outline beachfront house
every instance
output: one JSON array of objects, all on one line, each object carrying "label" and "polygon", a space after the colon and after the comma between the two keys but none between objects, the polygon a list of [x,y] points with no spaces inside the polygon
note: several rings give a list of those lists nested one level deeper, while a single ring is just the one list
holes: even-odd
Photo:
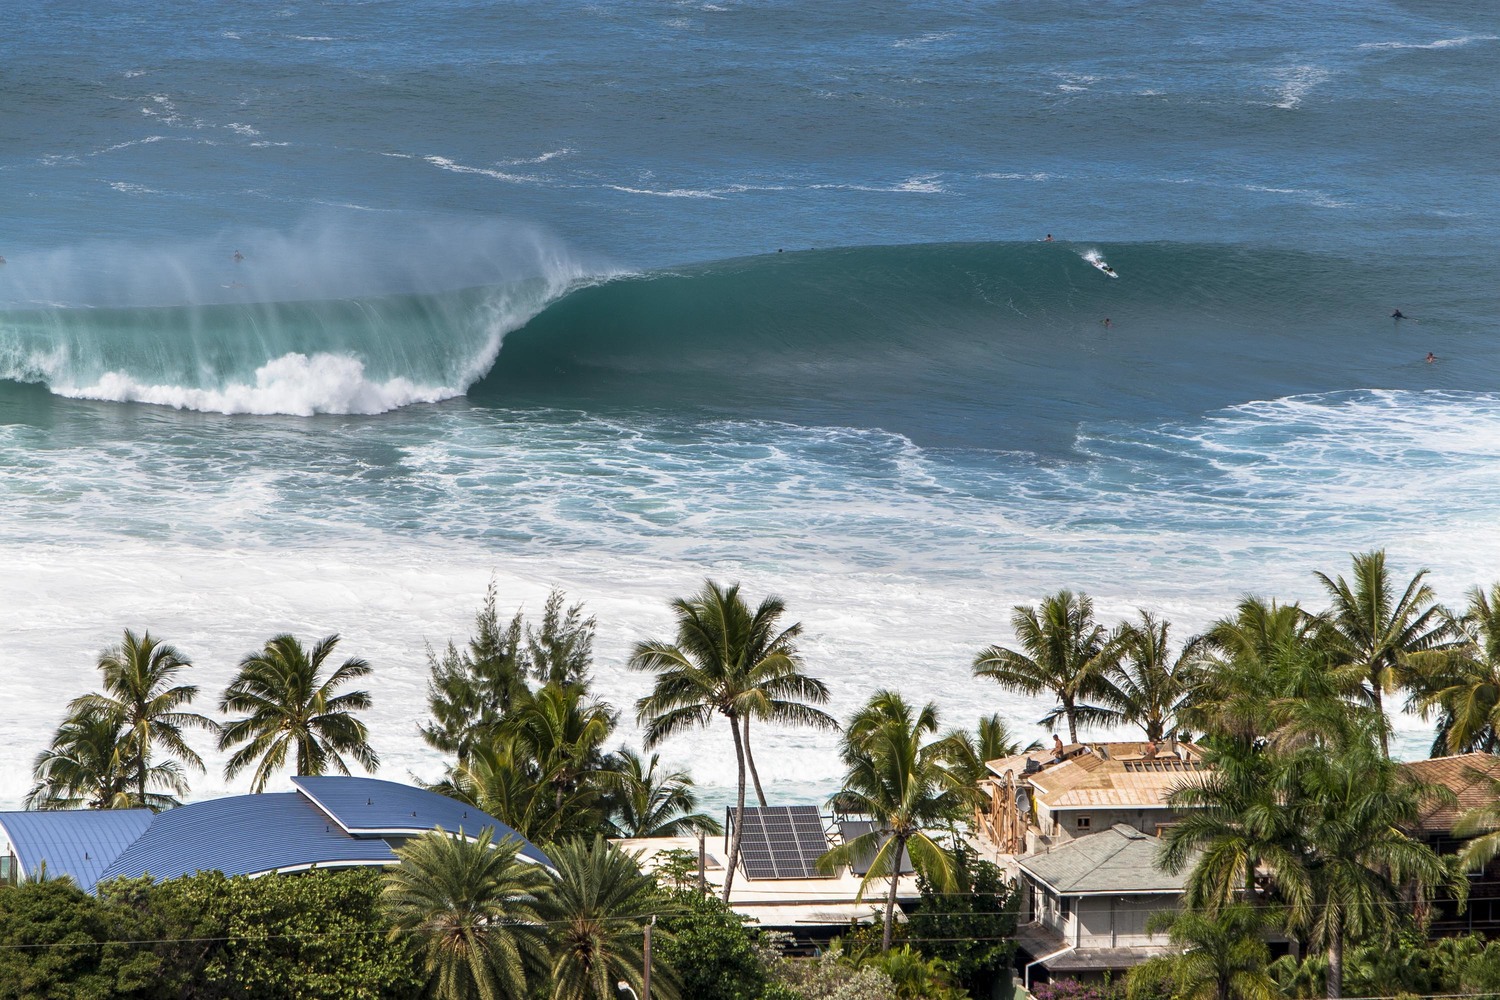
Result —
[{"label": "beachfront house", "polygon": [[1022,903],[1021,923],[1017,930],[1018,959],[1027,986],[1042,980],[1064,976],[1085,979],[1120,973],[1170,948],[1165,932],[1150,933],[1148,923],[1155,914],[1176,912],[1187,873],[1171,875],[1156,867],[1160,839],[1121,822],[1103,830],[1070,839],[1043,853],[1016,859]]},{"label": "beachfront house", "polygon": [[1158,746],[1133,741],[1066,745],[1059,756],[1049,751],[1033,751],[986,763],[991,776],[981,782],[982,804],[976,811],[973,827],[976,836],[989,841],[998,855],[1028,856],[1122,824],[1154,838],[1178,816],[1166,800],[1172,790],[1196,779],[1205,769],[1202,748],[1189,742],[1167,741]]},{"label": "beachfront house", "polygon": [[488,827],[497,841],[509,835],[522,840],[521,859],[551,867],[548,857],[505,824],[470,805],[426,790],[375,778],[336,776],[292,777],[293,792],[229,796],[192,803],[158,813],[143,809],[0,812],[0,876],[12,882],[30,878],[69,876],[83,890],[93,892],[98,883],[117,878],[150,875],[158,881],[208,871],[247,876],[360,866],[384,866],[396,863],[395,848],[437,828],[475,838]]},{"label": "beachfront house", "polygon": [[[872,828],[868,818],[823,815],[817,805],[745,807],[742,834],[729,906],[761,927],[792,933],[794,950],[810,950],[846,932],[852,922],[877,922],[882,919],[889,880],[879,877],[861,899],[860,888],[871,862],[866,856],[830,874],[819,870],[817,860],[837,843],[857,837]],[[703,840],[691,836],[623,839],[613,843],[636,856],[644,870],[665,873],[674,867],[692,883],[697,877],[699,858],[708,892],[721,892],[736,813],[726,809],[724,835]],[[897,884],[898,920],[905,918],[898,906],[914,906],[920,895],[911,861],[903,852]]]},{"label": "beachfront house", "polygon": [[[1416,834],[1439,854],[1454,855],[1462,849],[1467,839],[1454,836],[1454,828],[1462,815],[1473,808],[1495,802],[1497,795],[1496,782],[1500,782],[1500,757],[1483,753],[1471,753],[1409,762],[1402,765],[1411,776],[1426,784],[1440,785],[1453,793],[1453,801],[1436,800],[1429,803],[1419,819]],[[1462,910],[1452,898],[1438,898],[1432,916],[1431,931],[1436,934],[1464,934],[1473,931],[1500,938],[1500,859],[1468,871],[1468,900]]]}]

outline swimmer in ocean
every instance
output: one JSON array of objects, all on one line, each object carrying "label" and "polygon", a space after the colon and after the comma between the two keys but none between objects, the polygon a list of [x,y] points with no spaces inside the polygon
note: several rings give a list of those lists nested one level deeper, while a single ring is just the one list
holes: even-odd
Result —
[{"label": "swimmer in ocean", "polygon": [[233,259],[237,265],[242,262],[244,258],[243,254],[237,249],[233,255]]},{"label": "swimmer in ocean", "polygon": [[1049,233],[1045,236],[1044,242],[1053,242],[1053,235]]},{"label": "swimmer in ocean", "polygon": [[1433,363],[1438,360],[1434,353],[1428,352],[1425,359],[1426,363]]},{"label": "swimmer in ocean", "polygon": [[1108,329],[1112,328],[1112,322],[1110,318],[1106,316],[1101,322],[1102,326]]},{"label": "swimmer in ocean", "polygon": [[1401,320],[1407,318],[1398,307],[1392,312],[1391,317],[1395,320]]}]

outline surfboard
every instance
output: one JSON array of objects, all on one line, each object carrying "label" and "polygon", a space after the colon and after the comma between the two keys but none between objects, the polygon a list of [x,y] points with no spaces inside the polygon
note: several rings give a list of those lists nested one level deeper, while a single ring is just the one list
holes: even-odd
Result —
[{"label": "surfboard", "polygon": [[1103,259],[1089,259],[1089,263],[1110,278],[1118,278],[1118,273],[1113,270]]}]

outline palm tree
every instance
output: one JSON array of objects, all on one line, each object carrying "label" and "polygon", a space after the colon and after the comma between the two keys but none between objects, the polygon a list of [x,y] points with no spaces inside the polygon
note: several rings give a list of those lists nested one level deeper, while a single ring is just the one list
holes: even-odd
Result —
[{"label": "palm tree", "polygon": [[1210,732],[1248,746],[1272,731],[1271,706],[1278,699],[1289,695],[1286,665],[1307,655],[1316,645],[1317,621],[1296,604],[1284,605],[1252,596],[1242,599],[1233,616],[1216,622],[1203,636],[1204,667],[1178,714],[1181,722],[1199,732]]},{"label": "palm tree", "polygon": [[1327,997],[1341,997],[1343,954],[1346,941],[1369,939],[1394,932],[1413,898],[1430,902],[1438,886],[1445,885],[1461,898],[1467,889],[1466,881],[1429,847],[1403,831],[1415,829],[1424,804],[1430,803],[1437,790],[1413,781],[1375,745],[1385,731],[1384,716],[1354,718],[1335,746],[1309,747],[1294,754],[1284,788],[1302,804],[1295,811],[1303,847],[1300,863],[1278,869],[1275,874],[1291,904],[1289,912],[1291,928],[1308,933],[1313,945],[1325,949],[1328,961]]},{"label": "palm tree", "polygon": [[[550,890],[542,900],[541,915],[548,923],[554,952],[549,973],[552,1000],[613,1000],[617,995],[615,983],[627,982],[638,995],[645,996],[644,975],[643,932],[649,912],[662,910],[663,902],[654,880],[642,874],[635,859],[596,834],[591,842],[578,838],[548,847],[555,869]],[[675,1000],[680,995],[671,969],[657,961],[652,970],[652,996]]]},{"label": "palm tree", "polygon": [[520,1000],[527,996],[527,971],[541,969],[546,963],[546,947],[540,927],[539,899],[548,888],[549,878],[541,867],[518,859],[521,842],[511,837],[493,845],[493,831],[487,828],[473,841],[437,830],[416,838],[395,851],[401,862],[384,873],[381,905],[391,923],[391,940],[407,934],[417,943],[433,994],[441,1000]]},{"label": "palm tree", "polygon": [[350,773],[342,755],[348,754],[368,772],[379,768],[379,757],[369,745],[366,727],[352,713],[369,708],[371,701],[368,691],[358,690],[336,695],[335,690],[350,681],[371,673],[367,660],[348,658],[320,683],[319,674],[340,639],[336,633],[323,639],[308,652],[295,637],[285,633],[270,639],[262,650],[242,658],[239,672],[225,692],[220,705],[221,711],[247,713],[244,717],[230,721],[221,729],[220,750],[245,743],[229,760],[224,773],[228,780],[255,763],[252,792],[261,792],[274,772],[284,766],[289,752],[294,751],[297,775],[321,775],[331,770],[346,775]]},{"label": "palm tree", "polygon": [[751,716],[772,721],[821,724],[828,717],[805,703],[826,700],[826,688],[802,674],[791,643],[801,627],[778,628],[784,605],[778,598],[768,597],[752,612],[740,594],[738,583],[724,588],[709,579],[695,596],[671,602],[677,633],[675,642],[648,641],[635,645],[630,667],[657,674],[651,694],[637,701],[638,720],[645,728],[645,747],[649,750],[680,731],[709,725],[718,714],[729,721],[738,773],[736,811],[722,896],[728,902],[738,858],[746,787],[747,753],[744,724]]},{"label": "palm tree", "polygon": [[[1449,637],[1449,622],[1430,587],[1423,582],[1427,570],[1420,570],[1409,582],[1397,600],[1382,549],[1352,556],[1352,584],[1340,576],[1335,580],[1320,572],[1315,574],[1331,596],[1331,606],[1325,616],[1330,639],[1346,662],[1358,667],[1363,679],[1363,697],[1383,715],[1383,692],[1399,688],[1405,681],[1411,655],[1442,648]],[[1388,756],[1388,737],[1380,735],[1381,752]]]},{"label": "palm tree", "polygon": [[716,834],[722,831],[721,825],[707,814],[696,812],[697,800],[692,779],[687,771],[666,771],[659,766],[659,755],[652,753],[648,763],[634,750],[623,748],[615,753],[612,765],[621,778],[620,787],[612,797],[612,814],[609,824],[612,836],[622,838],[674,837],[698,830]]},{"label": "palm tree", "polygon": [[1301,733],[1257,749],[1241,747],[1200,785],[1188,785],[1172,796],[1174,804],[1203,806],[1201,813],[1190,812],[1166,834],[1162,865],[1170,871],[1182,871],[1193,848],[1201,852],[1186,886],[1184,904],[1216,913],[1231,903],[1236,892],[1253,888],[1257,871],[1269,880],[1267,891],[1284,905],[1287,930],[1306,938],[1328,956],[1327,996],[1340,997],[1345,942],[1392,932],[1415,898],[1429,901],[1440,883],[1461,896],[1467,886],[1429,847],[1402,831],[1415,828],[1422,807],[1441,792],[1414,782],[1378,748],[1385,721],[1372,710],[1343,713],[1315,710],[1294,721],[1299,726],[1315,721],[1319,734]]},{"label": "palm tree", "polygon": [[[1422,670],[1421,685],[1424,690],[1419,702],[1423,712],[1439,711],[1439,722],[1432,749],[1433,756],[1480,751],[1491,754],[1500,752],[1500,582],[1487,592],[1477,587],[1470,591],[1467,612],[1454,623],[1454,631],[1463,638],[1453,649],[1435,655],[1438,662]],[[1419,659],[1433,659],[1431,653]]]},{"label": "palm tree", "polygon": [[1149,741],[1159,741],[1177,731],[1177,716],[1191,697],[1201,675],[1204,641],[1202,637],[1190,638],[1175,658],[1171,654],[1169,639],[1170,623],[1141,609],[1139,621],[1122,623],[1111,638],[1110,644],[1118,658],[1109,657],[1104,677],[1105,688],[1099,698],[1118,713],[1119,720],[1140,726]]},{"label": "palm tree", "polygon": [[104,679],[104,692],[83,695],[69,704],[70,714],[110,716],[121,720],[126,746],[121,748],[125,766],[131,772],[136,803],[147,803],[153,768],[151,757],[157,747],[199,771],[205,770],[201,758],[185,743],[183,728],[217,729],[214,723],[202,715],[182,710],[197,695],[197,686],[173,684],[179,673],[192,665],[175,647],[155,639],[147,631],[138,636],[126,628],[122,643],[104,651],[97,662]]},{"label": "palm tree", "polygon": [[1117,720],[1117,713],[1106,707],[1089,703],[1107,694],[1101,677],[1110,660],[1105,628],[1094,621],[1092,600],[1086,595],[1064,590],[1043,600],[1039,607],[1014,606],[1011,623],[1023,652],[990,645],[975,657],[972,670],[976,676],[993,679],[1006,689],[1034,696],[1049,693],[1058,698],[1058,705],[1040,721],[1049,727],[1062,717],[1067,721],[1070,743],[1077,743],[1077,722],[1109,723]]},{"label": "palm tree", "polygon": [[[35,784],[25,799],[26,809],[109,809],[146,807],[159,810],[180,804],[174,796],[150,790],[142,797],[132,789],[140,777],[125,755],[132,743],[122,720],[111,712],[85,711],[71,713],[60,726],[50,746],[36,756],[33,767]],[[148,787],[164,788],[179,795],[188,791],[178,762],[169,760],[149,765],[146,777]]]},{"label": "palm tree", "polygon": [[873,856],[855,901],[859,901],[874,878],[889,877],[890,883],[886,904],[882,949],[889,952],[901,859],[906,853],[940,892],[949,890],[954,882],[953,866],[947,852],[925,830],[929,827],[950,822],[973,800],[974,788],[956,771],[947,767],[953,750],[948,739],[925,740],[939,729],[937,709],[932,702],[915,711],[896,692],[880,691],[852,719],[845,732],[841,754],[848,767],[841,789],[828,802],[835,811],[869,816],[873,821],[872,831],[834,847],[819,859],[820,870],[830,873],[865,856]]},{"label": "palm tree", "polygon": [[1282,994],[1267,970],[1271,958],[1263,934],[1268,921],[1264,912],[1244,902],[1229,905],[1213,915],[1190,910],[1158,915],[1169,918],[1166,927],[1170,941],[1180,953],[1152,958],[1130,970],[1127,982],[1126,1000],[1147,1000],[1162,995],[1161,986],[1167,986],[1170,995],[1178,1000],[1273,1000]]},{"label": "palm tree", "polygon": [[520,747],[536,764],[538,776],[553,794],[554,808],[560,811],[565,798],[572,798],[577,809],[579,792],[592,794],[600,785],[613,783],[614,774],[606,765],[605,745],[613,733],[617,717],[611,706],[589,695],[578,685],[549,683],[524,702],[503,727],[506,731],[515,733]]},{"label": "palm tree", "polygon": [[1016,755],[1020,750],[1020,743],[1012,735],[1003,719],[997,713],[980,719],[975,730],[953,729],[945,737],[950,744],[951,766],[962,775],[966,783],[972,785],[989,776],[986,762]]}]

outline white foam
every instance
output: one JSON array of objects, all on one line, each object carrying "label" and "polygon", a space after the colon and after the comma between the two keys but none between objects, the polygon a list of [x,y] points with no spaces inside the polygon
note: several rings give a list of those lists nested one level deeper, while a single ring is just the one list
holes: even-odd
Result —
[{"label": "white foam", "polygon": [[942,32],[930,32],[914,37],[899,39],[892,43],[892,47],[900,49],[922,47],[953,38],[956,33],[949,31]]},{"label": "white foam", "polygon": [[1276,70],[1273,74],[1279,99],[1273,103],[1275,107],[1291,110],[1299,107],[1304,99],[1312,90],[1332,77],[1332,73],[1327,69],[1314,65],[1295,65]]},{"label": "white foam", "polygon": [[688,188],[658,189],[647,189],[615,184],[607,184],[603,187],[624,193],[669,198],[712,199],[721,199],[721,194],[711,190],[692,189]]},{"label": "white foam", "polygon": [[111,189],[122,193],[135,194],[160,194],[161,192],[144,185],[130,182],[115,181],[107,183]]},{"label": "white foam", "polygon": [[[1183,425],[1087,428],[1078,441],[1084,461],[1045,465],[1018,460],[964,465],[881,431],[758,423],[629,424],[574,414],[449,407],[421,414],[307,426],[289,421],[141,421],[126,438],[103,436],[86,448],[45,447],[47,432],[19,424],[0,427],[0,498],[8,517],[0,544],[0,604],[27,624],[0,646],[0,672],[30,681],[12,689],[5,737],[23,761],[45,743],[69,699],[97,684],[92,659],[126,627],[148,627],[192,656],[207,710],[244,653],[282,629],[309,639],[342,632],[341,655],[370,658],[375,705],[365,716],[389,778],[436,777],[442,764],[412,725],[425,712],[422,642],[464,641],[492,569],[503,608],[536,611],[554,584],[598,617],[597,689],[622,711],[621,740],[636,741],[632,707],[648,680],[624,668],[633,642],[672,634],[668,599],[695,591],[704,576],[742,581],[751,597],[778,592],[805,627],[808,669],[832,686],[831,712],[842,718],[881,685],[938,701],[951,725],[997,710],[1028,740],[1047,706],[973,679],[968,664],[982,645],[1011,642],[1008,610],[1066,586],[1088,591],[1108,624],[1148,607],[1170,618],[1178,641],[1227,612],[1245,591],[1323,606],[1312,570],[1347,572],[1348,553],[1386,544],[1398,575],[1428,566],[1439,597],[1458,604],[1466,587],[1494,579],[1500,552],[1500,394],[1356,392],[1247,403]],[[824,794],[839,776],[835,734],[767,728],[756,736],[762,772],[793,776]],[[668,740],[663,754],[716,794],[734,782],[727,733],[717,726]],[[193,779],[196,797],[246,788],[218,776],[224,757],[198,741],[212,773]],[[1399,747],[1422,752],[1430,725],[1398,715]],[[24,767],[0,772],[0,800],[15,804],[26,791]],[[375,476],[363,457],[373,442],[402,456]]]},{"label": "white foam", "polygon": [[1426,43],[1387,42],[1365,43],[1356,46],[1360,49],[1421,49],[1430,50],[1462,47],[1473,43],[1500,40],[1500,36],[1487,35],[1468,35],[1451,38],[1441,39]]},{"label": "white foam", "polygon": [[893,184],[822,183],[810,185],[811,189],[844,190],[877,193],[907,193],[940,194],[946,192],[946,187],[940,179],[941,175],[934,173],[914,176]]},{"label": "white foam", "polygon": [[230,414],[283,414],[303,416],[318,414],[375,414],[415,403],[430,403],[460,395],[465,388],[453,386],[422,386],[400,377],[378,382],[366,377],[362,360],[348,355],[288,353],[256,369],[253,383],[234,383],[215,389],[146,384],[122,372],[107,372],[96,384],[76,387],[52,384],[52,392],[67,397],[123,402],[143,402],[176,408]]},{"label": "white foam", "polygon": [[501,165],[510,166],[533,165],[545,163],[555,159],[570,155],[576,151],[568,146],[546,152],[534,157],[527,158],[511,159],[499,161]]},{"label": "white foam", "polygon": [[456,173],[486,176],[494,179],[512,183],[537,183],[539,179],[534,177],[509,173],[489,168],[464,165],[444,157],[429,155],[422,158],[427,162],[444,170]]}]

